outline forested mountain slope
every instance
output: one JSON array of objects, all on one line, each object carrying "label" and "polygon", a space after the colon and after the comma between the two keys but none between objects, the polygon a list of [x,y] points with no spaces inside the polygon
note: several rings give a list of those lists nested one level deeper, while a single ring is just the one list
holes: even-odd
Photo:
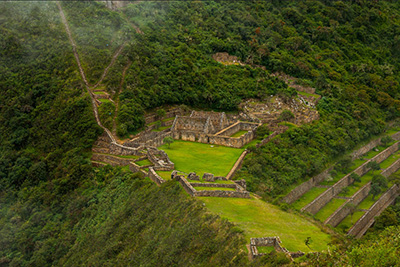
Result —
[{"label": "forested mountain slope", "polygon": [[[166,104],[184,104],[195,107],[228,111],[236,110],[242,100],[250,98],[262,99],[272,93],[286,98],[295,97],[296,92],[270,73],[279,71],[297,77],[303,85],[314,86],[322,97],[317,107],[321,117],[319,122],[291,129],[262,148],[253,148],[238,177],[248,180],[250,190],[268,198],[280,195],[292,184],[320,171],[334,158],[353,148],[356,144],[383,131],[385,123],[399,116],[399,69],[400,3],[390,1],[311,1],[190,1],[142,2],[129,5],[119,13],[108,10],[100,3],[80,2],[62,3],[74,33],[90,83],[96,83],[118,46],[125,44],[126,48],[104,80],[104,85],[122,104],[117,119],[118,134],[124,136],[142,127],[144,110]],[[96,173],[89,161],[91,146],[102,131],[96,122],[56,5],[52,2],[29,3],[1,2],[0,8],[0,262],[4,265],[150,265],[226,265],[241,266],[249,264],[244,252],[244,241],[241,231],[226,221],[209,214],[171,182],[160,188],[120,169],[108,168]],[[217,52],[227,52],[238,57],[246,66],[225,66],[213,60],[212,55]],[[352,249],[342,261],[360,264],[363,253],[369,253],[369,242]],[[338,261],[341,254],[320,259],[320,264],[328,264],[330,259]],[[390,244],[397,237],[389,230],[383,234]],[[135,35],[130,23],[138,24],[144,35]],[[390,265],[395,249],[388,252],[381,250]],[[125,68],[126,76],[123,84],[120,78]]]}]

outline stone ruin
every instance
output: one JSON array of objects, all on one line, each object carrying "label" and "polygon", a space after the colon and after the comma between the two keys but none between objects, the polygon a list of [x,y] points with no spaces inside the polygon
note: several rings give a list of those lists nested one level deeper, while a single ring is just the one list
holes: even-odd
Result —
[{"label": "stone ruin", "polygon": [[[198,176],[193,172],[188,175],[186,179],[184,175],[179,175],[177,171],[173,171],[171,174],[171,179],[179,181],[182,186],[188,194],[192,196],[199,197],[218,197],[241,198],[250,198],[250,194],[245,188],[246,186],[242,187],[240,184],[235,182],[230,184],[229,182],[228,184],[212,183],[216,180],[227,180],[225,177],[217,176],[212,175],[214,174],[206,173],[203,175],[203,179],[205,178],[209,179],[209,183],[194,182],[190,182],[187,180],[198,180],[199,176]],[[221,190],[196,190],[195,187],[200,187],[221,188]],[[235,189],[235,191],[222,190],[228,188]]]},{"label": "stone ruin", "polygon": [[250,252],[252,259],[268,254],[266,253],[259,253],[257,247],[274,247],[275,251],[278,252],[282,252],[288,255],[291,259],[303,256],[305,253],[300,251],[296,252],[291,252],[282,246],[281,245],[282,242],[278,236],[274,237],[251,238],[250,241]]},{"label": "stone ruin", "polygon": [[[172,138],[188,141],[219,145],[238,148],[244,146],[255,138],[255,131],[260,124],[252,122],[230,121],[223,111],[222,113],[216,112],[193,111],[190,116],[176,116],[171,129]],[[248,131],[239,137],[230,137],[238,131]]]}]

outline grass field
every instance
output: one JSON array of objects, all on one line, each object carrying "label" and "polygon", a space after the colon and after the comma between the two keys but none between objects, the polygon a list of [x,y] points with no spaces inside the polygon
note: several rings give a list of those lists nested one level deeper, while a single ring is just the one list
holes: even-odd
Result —
[{"label": "grass field", "polygon": [[98,99],[100,102],[105,103],[112,102],[108,99]]},{"label": "grass field", "polygon": [[241,130],[237,132],[230,136],[233,137],[239,137],[248,132],[249,131]]},{"label": "grass field", "polygon": [[[223,180],[216,180],[213,182],[211,183],[218,184],[233,184],[234,182],[230,180],[227,181]],[[188,182],[193,183],[210,183],[209,181],[197,180],[188,180]]]},{"label": "grass field", "polygon": [[341,229],[346,232],[350,229],[365,212],[363,211],[357,211],[352,215],[354,216],[348,216],[336,227],[339,229]]},{"label": "grass field", "polygon": [[259,253],[270,253],[276,250],[275,249],[273,246],[257,246],[257,249]]},{"label": "grass field", "polygon": [[198,191],[203,191],[201,190],[208,191],[214,191],[218,190],[225,191],[237,191],[233,188],[224,188],[220,187],[222,188],[214,187],[193,187]]},{"label": "grass field", "polygon": [[299,210],[308,204],[312,201],[318,196],[328,189],[329,188],[324,188],[314,187],[306,193],[299,199],[292,204],[292,207],[298,210]]},{"label": "grass field", "polygon": [[150,160],[146,159],[144,160],[143,160],[135,162],[137,165],[142,166],[153,165],[153,164]]},{"label": "grass field", "polygon": [[201,177],[206,172],[214,174],[216,176],[226,176],[244,149],[239,149],[221,146],[205,144],[201,143],[176,140],[171,145],[169,149],[167,145],[161,145],[160,149],[164,150],[175,164],[175,169],[187,173],[194,172]]},{"label": "grass field", "polygon": [[304,241],[307,237],[311,237],[312,243],[310,248],[314,251],[319,251],[326,250],[327,246],[330,241],[330,236],[322,231],[318,227],[307,220],[297,215],[285,212],[276,207],[261,200],[253,198],[249,199],[235,198],[225,198],[207,197],[199,199],[205,203],[208,209],[224,218],[238,225],[244,232],[247,242],[249,242],[251,237],[258,237],[279,236],[282,242],[282,245],[290,251],[299,251],[310,252]]},{"label": "grass field", "polygon": [[323,222],[334,212],[346,201],[345,199],[341,199],[333,198],[330,202],[321,209],[315,216],[315,218],[316,218],[322,222]]},{"label": "grass field", "polygon": [[162,126],[164,127],[159,127],[158,129],[154,129],[151,131],[155,132],[159,132],[167,129],[171,127],[172,126]]},{"label": "grass field", "polygon": [[156,173],[160,176],[165,180],[168,181],[166,180],[171,180],[171,175],[172,171],[157,171]]}]

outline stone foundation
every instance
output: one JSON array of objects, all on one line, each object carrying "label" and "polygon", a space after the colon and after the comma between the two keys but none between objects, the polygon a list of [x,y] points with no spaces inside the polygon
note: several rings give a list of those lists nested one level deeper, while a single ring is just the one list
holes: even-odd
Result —
[{"label": "stone foundation", "polygon": [[154,182],[158,185],[160,185],[166,181],[156,173],[152,167],[150,167],[149,170],[148,177]]},{"label": "stone foundation", "polygon": [[291,259],[303,256],[305,253],[300,251],[296,252],[290,252],[285,248],[281,246],[281,241],[279,237],[265,237],[261,238],[251,238],[250,241],[250,250],[252,259],[253,259],[267,254],[265,253],[259,253],[257,247],[263,246],[274,247],[275,251],[280,252],[282,252],[288,255]]}]

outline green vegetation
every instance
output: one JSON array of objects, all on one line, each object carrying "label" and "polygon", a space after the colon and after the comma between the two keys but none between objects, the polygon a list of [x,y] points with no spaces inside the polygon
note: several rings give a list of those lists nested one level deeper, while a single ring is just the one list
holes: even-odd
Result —
[{"label": "green vegetation", "polygon": [[160,176],[165,180],[167,180],[165,181],[171,180],[171,175],[172,171],[156,171],[156,173]]},{"label": "green vegetation", "polygon": [[257,249],[259,253],[270,253],[276,250],[275,249],[273,246],[258,246]]},{"label": "green vegetation", "polygon": [[307,252],[311,250],[305,245],[304,240],[310,236],[313,241],[311,248],[314,251],[327,250],[327,245],[330,241],[330,236],[322,231],[316,226],[305,219],[297,215],[285,212],[274,206],[256,198],[248,199],[223,198],[206,197],[199,199],[205,203],[207,208],[225,218],[236,224],[243,229],[247,242],[252,237],[279,236],[284,247],[291,251],[295,251],[299,250]]},{"label": "green vegetation", "polygon": [[201,191],[199,190],[210,191],[220,190],[223,191],[237,191],[233,188],[226,188],[210,187],[194,187],[196,190]]},{"label": "green vegetation", "polygon": [[306,193],[299,199],[292,204],[292,207],[298,210],[299,210],[311,202],[317,197],[328,189],[329,188],[318,187],[314,187]]},{"label": "green vegetation", "polygon": [[226,176],[244,149],[239,149],[206,144],[176,140],[171,144],[170,148],[166,145],[159,147],[167,153],[171,160],[175,165],[175,169],[187,173],[194,172],[201,177],[205,172],[212,173],[216,176]]},{"label": "green vegetation", "polygon": [[153,165],[153,164],[150,160],[146,159],[145,160],[137,161],[135,163],[140,166],[144,166]]},{"label": "green vegetation", "polygon": [[319,212],[315,214],[315,218],[316,218],[322,222],[323,222],[334,212],[346,201],[345,199],[341,199],[333,198],[329,203],[322,208]]},{"label": "green vegetation", "polygon": [[231,135],[231,137],[239,137],[248,132],[249,131],[241,130]]},{"label": "green vegetation", "polygon": [[171,128],[170,127],[172,126],[161,126],[163,127],[159,127],[158,129],[154,129],[151,131],[158,132]]}]

